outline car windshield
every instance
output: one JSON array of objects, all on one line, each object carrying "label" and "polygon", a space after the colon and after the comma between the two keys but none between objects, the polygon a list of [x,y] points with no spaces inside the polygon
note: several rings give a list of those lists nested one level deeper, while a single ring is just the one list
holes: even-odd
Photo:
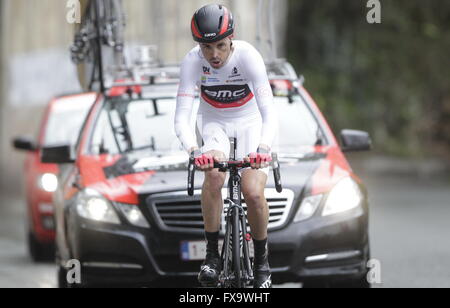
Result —
[{"label": "car windshield", "polygon": [[177,102],[174,98],[164,99],[148,99],[130,100],[119,98],[111,98],[104,106],[98,119],[92,139],[90,151],[95,154],[100,154],[105,153],[114,154],[142,150],[161,153],[178,152],[182,150],[173,128],[173,119]]},{"label": "car windshield", "polygon": [[[97,121],[90,145],[90,153],[95,154],[115,154],[136,151],[145,151],[149,153],[169,155],[182,152],[182,148],[174,130],[174,117],[176,105],[176,98],[158,99],[134,99],[112,98],[105,104]],[[275,97],[275,102],[280,118],[279,125],[280,131],[277,143],[278,152],[287,154],[298,153],[302,147],[316,145],[318,138],[319,125],[309,109],[300,97],[291,102],[285,97]],[[193,113],[193,119],[192,123],[194,128],[195,117],[198,107],[197,99]]]},{"label": "car windshield", "polygon": [[278,152],[284,154],[297,154],[312,146],[320,144],[324,145],[326,140],[321,127],[303,99],[299,96],[295,95],[290,100],[286,97],[275,97],[275,103],[279,118],[279,132],[277,141],[275,142]]},{"label": "car windshield", "polygon": [[55,103],[51,108],[51,109],[45,131],[44,142],[44,146],[67,144],[75,145],[82,125],[85,118],[94,100],[85,99],[83,100],[76,100],[76,103],[70,103],[63,101]]}]

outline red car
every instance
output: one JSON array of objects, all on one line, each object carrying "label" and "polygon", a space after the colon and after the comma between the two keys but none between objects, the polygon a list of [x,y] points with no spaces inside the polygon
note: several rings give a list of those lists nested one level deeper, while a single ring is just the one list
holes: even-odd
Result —
[{"label": "red car", "polygon": [[59,169],[56,164],[42,164],[40,157],[41,153],[40,149],[46,146],[61,144],[75,144],[81,126],[96,97],[96,93],[85,93],[75,95],[63,96],[52,99],[46,108],[38,133],[37,141],[24,137],[14,138],[14,145],[16,149],[28,151],[25,161],[24,166],[28,219],[27,223],[29,252],[34,261],[41,261],[51,258],[54,250],[55,231],[53,197],[53,192],[57,190],[58,182],[57,176]]}]

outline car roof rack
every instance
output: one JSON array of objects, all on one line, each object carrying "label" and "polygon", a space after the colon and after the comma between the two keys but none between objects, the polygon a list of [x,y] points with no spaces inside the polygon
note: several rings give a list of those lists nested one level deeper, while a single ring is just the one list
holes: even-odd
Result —
[{"label": "car roof rack", "polygon": [[139,46],[137,49],[137,57],[134,61],[134,64],[130,66],[108,66],[105,78],[105,89],[109,91],[113,88],[118,87],[124,87],[128,88],[135,87],[146,87],[158,85],[178,85],[180,76],[180,67],[176,64],[163,64],[156,59],[157,50],[157,46],[152,45],[148,46]]},{"label": "car roof rack", "polygon": [[283,58],[279,58],[274,60],[268,61],[265,63],[269,80],[283,80],[290,81],[294,83],[297,83],[302,86],[305,80],[303,75],[298,76],[295,70],[291,64],[287,60]]},{"label": "car roof rack", "polygon": [[[140,93],[144,87],[147,89],[153,86],[175,86],[179,84],[180,80],[180,68],[179,64],[163,64],[157,60],[155,55],[157,50],[157,46],[138,46],[139,57],[134,61],[134,65],[130,67],[123,67],[111,66],[107,68],[108,72],[105,79],[105,88],[109,94],[113,88],[123,88],[134,92],[138,88]],[[265,62],[266,67],[269,80],[285,80],[302,85],[304,81],[304,76],[298,76],[293,67],[286,59],[282,58],[270,60]]]},{"label": "car roof rack", "polygon": [[149,68],[133,67],[132,69],[114,73],[115,78],[111,78],[106,81],[106,88],[108,89],[119,86],[121,87],[140,86],[165,85],[177,85],[179,82],[179,67],[175,66],[157,66]]}]

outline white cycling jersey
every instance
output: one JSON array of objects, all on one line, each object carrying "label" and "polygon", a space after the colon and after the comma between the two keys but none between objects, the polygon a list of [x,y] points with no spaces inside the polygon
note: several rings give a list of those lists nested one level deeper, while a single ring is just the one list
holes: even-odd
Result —
[{"label": "white cycling jersey", "polygon": [[[181,65],[180,80],[175,118],[175,130],[177,135],[186,151],[193,147],[198,146],[195,135],[190,125],[193,105],[196,92],[199,91],[200,101],[197,124],[204,141],[206,150],[214,149],[223,150],[227,155],[226,148],[217,145],[224,143],[224,138],[233,134],[230,130],[234,130],[234,136],[246,136],[248,140],[237,140],[247,145],[242,151],[256,151],[257,146],[261,143],[271,147],[276,133],[278,118],[273,103],[272,91],[268,79],[264,62],[258,51],[248,43],[243,41],[233,41],[233,49],[226,63],[220,69],[214,69],[203,56],[199,46],[192,49],[184,59]],[[213,128],[203,132],[201,131],[208,127]]]}]

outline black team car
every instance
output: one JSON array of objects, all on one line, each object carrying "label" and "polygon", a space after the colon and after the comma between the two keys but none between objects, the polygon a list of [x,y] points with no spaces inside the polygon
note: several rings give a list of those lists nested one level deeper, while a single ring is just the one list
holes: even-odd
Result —
[{"label": "black team car", "polygon": [[[131,286],[160,286],[170,280],[170,286],[197,286],[196,277],[205,254],[205,246],[200,197],[203,174],[198,171],[194,196],[190,197],[186,193],[188,156],[182,149],[174,132],[173,120],[176,103],[176,68],[164,67],[153,70],[143,81],[146,85],[117,84],[105,96],[99,95],[84,124],[76,147],[65,145],[43,149],[42,161],[57,163],[61,166],[60,185],[54,197],[57,234],[57,257],[60,287],[67,287],[66,274],[68,260],[77,259],[81,264],[82,286],[112,285]],[[283,193],[276,193],[272,177],[269,178],[265,193],[270,208],[269,235],[270,262],[274,283],[303,282],[304,287],[316,286],[371,287],[366,278],[370,256],[368,229],[368,197],[363,183],[352,171],[343,152],[369,150],[370,139],[367,133],[351,130],[342,130],[340,145],[320,111],[289,64],[281,60],[266,64],[280,118],[280,129],[277,152],[280,161]]]}]

